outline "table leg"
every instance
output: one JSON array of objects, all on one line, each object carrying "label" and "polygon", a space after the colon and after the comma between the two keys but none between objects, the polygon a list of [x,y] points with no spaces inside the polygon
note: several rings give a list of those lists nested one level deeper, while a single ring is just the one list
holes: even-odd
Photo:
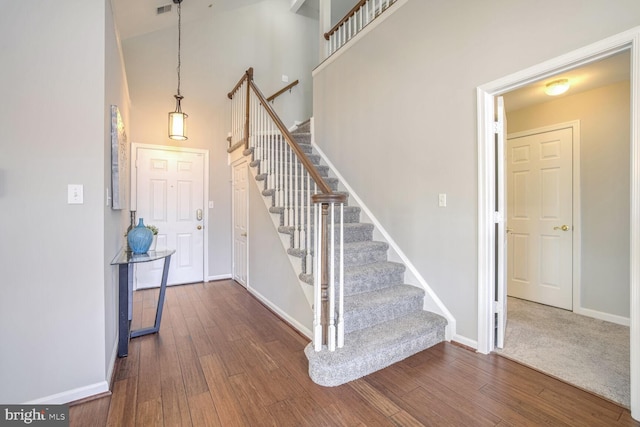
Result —
[{"label": "table leg", "polygon": [[155,333],[159,331],[163,309],[163,307],[165,296],[168,273],[170,263],[171,255],[170,255],[165,258],[163,270],[162,278],[158,300],[158,306],[157,304],[155,323],[153,327],[135,330],[130,333],[131,338],[138,337],[144,335]]},{"label": "table leg", "polygon": [[121,357],[127,356],[128,352],[129,330],[130,324],[129,319],[129,291],[128,293],[129,285],[130,271],[129,264],[119,264],[119,276],[118,280],[119,292],[119,311],[118,316],[119,328],[118,351],[118,356]]}]

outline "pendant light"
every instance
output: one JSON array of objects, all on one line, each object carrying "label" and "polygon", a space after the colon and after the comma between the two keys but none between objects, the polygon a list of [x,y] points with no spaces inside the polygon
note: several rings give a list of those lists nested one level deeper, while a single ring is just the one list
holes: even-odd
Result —
[{"label": "pendant light", "polygon": [[168,134],[170,139],[183,141],[188,139],[186,135],[186,120],[189,116],[181,111],[181,101],[183,98],[180,93],[181,73],[181,6],[182,0],[173,0],[173,3],[177,4],[178,22],[178,58],[177,75],[178,79],[177,92],[174,96],[176,100],[176,104],[175,111],[168,113]]}]

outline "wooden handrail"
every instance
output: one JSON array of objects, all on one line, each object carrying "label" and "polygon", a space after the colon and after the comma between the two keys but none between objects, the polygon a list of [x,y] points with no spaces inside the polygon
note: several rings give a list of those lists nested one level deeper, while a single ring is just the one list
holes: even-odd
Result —
[{"label": "wooden handrail", "polygon": [[250,81],[253,77],[253,69],[251,66],[244,74],[242,77],[234,87],[227,95],[229,99],[233,99],[233,97],[236,91],[241,87],[245,80],[249,79]]},{"label": "wooden handrail", "polygon": [[271,102],[277,98],[279,96],[299,84],[299,80],[295,80],[295,81],[291,83],[272,95],[267,98],[266,97],[267,102]]},{"label": "wooden handrail", "polygon": [[[319,190],[325,194],[333,194],[332,191],[328,185],[324,180],[310,160],[295,141],[293,137],[276,113],[271,105],[266,100],[266,99],[260,90],[251,79],[249,83],[251,87],[261,103],[263,107],[267,112],[287,142],[306,169],[311,177],[318,186]],[[336,196],[342,196],[346,203],[346,197],[343,193]]]},{"label": "wooden handrail", "polygon": [[360,0],[338,23],[331,28],[328,32],[324,33],[324,39],[329,40],[331,35],[335,32],[347,21],[369,0]]}]

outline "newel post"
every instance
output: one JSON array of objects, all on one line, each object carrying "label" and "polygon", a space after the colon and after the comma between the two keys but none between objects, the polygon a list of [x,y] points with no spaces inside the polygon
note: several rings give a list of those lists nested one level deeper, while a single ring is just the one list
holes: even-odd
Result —
[{"label": "newel post", "polygon": [[250,134],[249,136],[250,122],[250,93],[251,83],[253,79],[253,69],[251,66],[246,72],[246,91],[245,114],[244,131],[245,149],[249,149],[249,140]]}]

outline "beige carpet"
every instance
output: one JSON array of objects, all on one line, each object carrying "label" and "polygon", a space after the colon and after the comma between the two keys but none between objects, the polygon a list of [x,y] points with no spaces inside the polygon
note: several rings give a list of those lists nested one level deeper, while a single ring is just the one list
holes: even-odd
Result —
[{"label": "beige carpet", "polygon": [[619,325],[575,314],[568,311],[510,297],[508,297],[508,319],[504,349],[496,351],[498,353],[614,401],[628,408],[630,404],[630,388],[629,327]]}]

